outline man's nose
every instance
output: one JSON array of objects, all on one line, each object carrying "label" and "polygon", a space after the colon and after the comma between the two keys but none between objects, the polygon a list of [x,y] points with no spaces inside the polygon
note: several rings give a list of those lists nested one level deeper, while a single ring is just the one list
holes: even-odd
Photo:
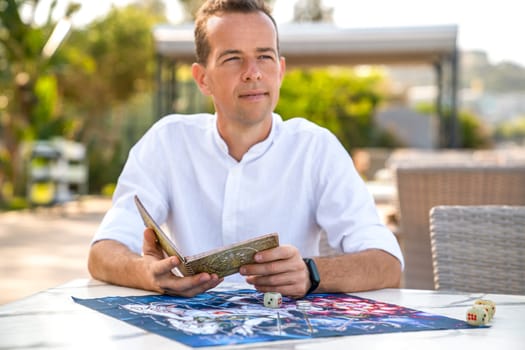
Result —
[{"label": "man's nose", "polygon": [[242,77],[244,82],[245,81],[259,80],[262,78],[262,74],[260,69],[255,61],[251,60],[246,63],[246,67]]}]

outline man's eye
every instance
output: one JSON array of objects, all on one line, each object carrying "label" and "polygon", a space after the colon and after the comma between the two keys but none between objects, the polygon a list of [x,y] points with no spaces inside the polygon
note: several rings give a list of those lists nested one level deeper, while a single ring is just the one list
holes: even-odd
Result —
[{"label": "man's eye", "polygon": [[230,62],[235,61],[239,59],[239,57],[235,56],[231,57],[229,57],[224,60],[225,64],[227,62]]},{"label": "man's eye", "polygon": [[273,60],[273,56],[269,55],[262,55],[258,57],[260,58],[258,59],[269,60]]}]

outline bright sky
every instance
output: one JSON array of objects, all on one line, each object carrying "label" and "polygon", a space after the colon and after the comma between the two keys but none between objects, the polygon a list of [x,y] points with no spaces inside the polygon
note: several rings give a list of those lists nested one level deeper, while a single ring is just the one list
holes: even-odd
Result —
[{"label": "bright sky", "polygon": [[[458,46],[463,50],[479,49],[487,52],[490,60],[494,63],[504,60],[509,60],[525,66],[525,16],[525,1],[521,0],[322,0],[325,6],[334,8],[334,18],[336,25],[343,27],[363,28],[374,27],[422,26],[432,25],[455,24],[459,26]],[[94,18],[102,15],[114,4],[118,6],[128,3],[134,0],[74,0],[83,4],[82,8],[74,19],[76,23],[81,24],[87,23]],[[278,22],[287,22],[292,18],[294,1],[288,0],[276,0],[274,7],[274,16]],[[172,0],[166,0],[169,19],[175,23],[181,19],[178,1]],[[69,0],[59,0],[59,4],[65,6]],[[51,0],[41,0],[43,7]]]}]

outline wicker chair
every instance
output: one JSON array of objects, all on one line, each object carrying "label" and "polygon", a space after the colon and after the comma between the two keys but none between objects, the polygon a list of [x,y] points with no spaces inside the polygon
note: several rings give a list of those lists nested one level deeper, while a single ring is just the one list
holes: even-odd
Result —
[{"label": "wicker chair", "polygon": [[435,285],[436,289],[472,292],[512,294],[525,294],[525,206],[436,206],[430,212],[430,226]]},{"label": "wicker chair", "polygon": [[434,283],[429,228],[429,212],[432,207],[440,205],[525,205],[525,166],[512,166],[444,165],[427,165],[423,167],[401,167],[396,169],[396,180],[398,192],[398,211],[400,222],[400,239],[405,259],[405,270],[403,276],[403,287],[419,289],[434,289]]}]

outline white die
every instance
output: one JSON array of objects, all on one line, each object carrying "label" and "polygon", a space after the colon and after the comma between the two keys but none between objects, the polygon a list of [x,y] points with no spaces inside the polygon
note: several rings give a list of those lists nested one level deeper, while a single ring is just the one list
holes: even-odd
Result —
[{"label": "white die", "polygon": [[487,324],[489,321],[489,316],[488,312],[484,306],[480,305],[475,305],[473,306],[467,310],[466,316],[466,320],[468,324],[476,326],[483,325]]},{"label": "white die", "polygon": [[479,299],[474,302],[474,305],[479,305],[483,306],[487,309],[489,316],[489,320],[491,320],[494,316],[496,310],[496,306],[494,302],[490,300],[484,299]]},{"label": "white die", "polygon": [[282,297],[280,293],[274,292],[268,292],[264,294],[264,305],[265,307],[274,308],[278,308],[281,306],[282,302]]}]

